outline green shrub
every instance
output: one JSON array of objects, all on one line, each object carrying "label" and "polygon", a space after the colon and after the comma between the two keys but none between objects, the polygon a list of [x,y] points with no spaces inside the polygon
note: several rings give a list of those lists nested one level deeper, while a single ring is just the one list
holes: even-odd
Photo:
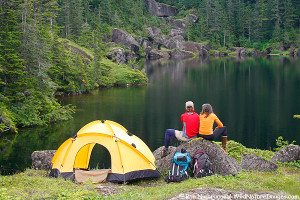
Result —
[{"label": "green shrub", "polygon": [[0,133],[6,131],[16,132],[17,130],[16,128],[15,119],[12,112],[9,110],[7,108],[2,101],[1,103],[0,101],[0,115],[1,119],[0,124]]},{"label": "green shrub", "polygon": [[279,136],[276,140],[276,145],[277,147],[273,149],[276,151],[277,151],[289,145],[289,144],[293,144],[297,141],[292,141],[291,143],[287,140],[283,140],[285,139],[281,136]]},{"label": "green shrub", "polygon": [[228,154],[239,161],[241,161],[242,158],[244,154],[254,154],[263,158],[267,160],[269,160],[273,157],[274,153],[274,152],[267,150],[255,149],[247,148],[241,144],[237,142],[230,140],[228,143]]}]

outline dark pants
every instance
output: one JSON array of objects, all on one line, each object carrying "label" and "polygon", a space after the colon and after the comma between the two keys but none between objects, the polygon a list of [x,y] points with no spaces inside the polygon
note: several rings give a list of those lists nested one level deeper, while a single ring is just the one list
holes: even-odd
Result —
[{"label": "dark pants", "polygon": [[171,142],[171,141],[175,136],[175,129],[167,129],[165,133],[164,144],[165,147],[168,148]]},{"label": "dark pants", "polygon": [[205,135],[199,134],[199,136],[205,139],[210,140],[216,140],[220,139],[221,136],[227,136],[227,129],[224,125],[224,127],[218,128],[213,131],[213,134],[209,135]]}]

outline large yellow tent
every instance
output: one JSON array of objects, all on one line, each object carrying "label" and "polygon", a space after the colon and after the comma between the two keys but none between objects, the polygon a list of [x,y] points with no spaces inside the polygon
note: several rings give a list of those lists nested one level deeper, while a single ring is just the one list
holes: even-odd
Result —
[{"label": "large yellow tent", "polygon": [[67,140],[58,148],[52,160],[52,169],[50,175],[56,177],[61,176],[67,178],[74,178],[74,173],[75,169],[88,169],[89,165],[89,162],[92,150],[95,144],[99,144],[105,147],[111,155],[111,172],[108,174],[107,181],[114,182],[126,182],[139,179],[148,178],[155,178],[159,177],[159,172],[157,171],[154,163],[155,159],[152,153],[146,144],[138,137],[129,133],[123,126],[113,121],[105,120],[100,121],[98,120],[90,123],[81,128],[74,137]]}]

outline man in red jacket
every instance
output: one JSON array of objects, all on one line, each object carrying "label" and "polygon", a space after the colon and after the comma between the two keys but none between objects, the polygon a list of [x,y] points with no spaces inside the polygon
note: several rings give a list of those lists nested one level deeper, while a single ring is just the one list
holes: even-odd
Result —
[{"label": "man in red jacket", "polygon": [[199,129],[199,116],[194,110],[194,104],[192,101],[188,101],[185,105],[186,109],[186,112],[181,115],[180,119],[183,124],[183,126],[182,131],[171,129],[167,129],[165,133],[164,146],[161,157],[167,156],[168,152],[168,148],[171,141],[175,136],[179,141],[187,141],[191,139],[192,138],[197,137]]}]

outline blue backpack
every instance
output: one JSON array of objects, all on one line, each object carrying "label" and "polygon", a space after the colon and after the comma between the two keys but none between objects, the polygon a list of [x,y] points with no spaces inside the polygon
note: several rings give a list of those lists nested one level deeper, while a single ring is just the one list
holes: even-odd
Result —
[{"label": "blue backpack", "polygon": [[189,153],[184,150],[186,149],[182,149],[181,152],[175,152],[175,153],[172,159],[170,169],[169,167],[168,175],[165,179],[166,182],[181,182],[181,181],[189,178],[189,176],[187,172],[189,165],[191,161],[191,157]]}]

